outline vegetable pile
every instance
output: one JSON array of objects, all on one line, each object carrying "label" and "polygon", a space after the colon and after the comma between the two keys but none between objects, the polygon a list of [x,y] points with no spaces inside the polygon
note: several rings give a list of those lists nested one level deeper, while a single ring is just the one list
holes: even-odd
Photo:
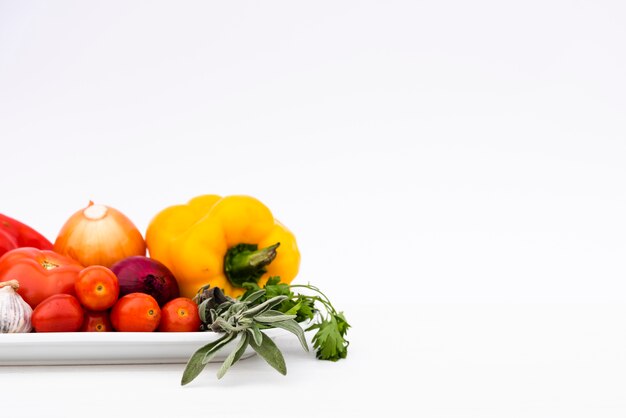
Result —
[{"label": "vegetable pile", "polygon": [[0,214],[0,333],[36,332],[216,332],[221,337],[194,352],[186,366],[181,383],[185,385],[195,379],[218,352],[232,341],[235,347],[218,370],[217,377],[221,378],[249,346],[281,374],[286,374],[285,360],[279,349],[265,331],[271,328],[279,328],[295,334],[305,351],[310,350],[304,332],[315,331],[312,341],[318,359],[336,361],[347,357],[346,333],[350,327],[343,313],[336,310],[326,295],[311,284],[291,284],[299,271],[300,255],[294,235],[274,217],[268,208],[256,199],[248,196],[201,195],[184,204],[168,207],[158,213],[149,224],[144,238],[132,221],[116,209],[92,203],[75,213],[65,222],[53,244],[32,228],[14,219]]}]

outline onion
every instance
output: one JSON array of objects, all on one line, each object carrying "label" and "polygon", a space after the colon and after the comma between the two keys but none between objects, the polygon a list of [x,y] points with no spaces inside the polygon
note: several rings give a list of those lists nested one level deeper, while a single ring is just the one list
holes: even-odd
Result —
[{"label": "onion", "polygon": [[175,298],[179,297],[179,288],[176,279],[167,267],[158,261],[144,256],[133,256],[120,261],[113,265],[111,269],[117,276],[120,288],[120,298],[124,295],[137,292],[145,293],[155,298],[160,306]]},{"label": "onion", "polygon": [[127,217],[117,210],[107,206],[94,204],[90,201],[87,207],[73,214],[62,227],[54,244],[54,251],[71,257],[85,266],[98,265],[109,267],[118,261],[130,256],[146,254],[145,242],[139,230]]}]

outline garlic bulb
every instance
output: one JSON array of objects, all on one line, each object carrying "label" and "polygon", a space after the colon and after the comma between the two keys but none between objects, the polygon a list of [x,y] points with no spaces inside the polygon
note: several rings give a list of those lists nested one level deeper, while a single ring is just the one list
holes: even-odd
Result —
[{"label": "garlic bulb", "polygon": [[19,287],[19,283],[15,280],[11,280],[6,282],[0,282],[0,333],[26,333],[31,331],[32,327],[31,321],[32,309],[22,298],[16,291]]}]

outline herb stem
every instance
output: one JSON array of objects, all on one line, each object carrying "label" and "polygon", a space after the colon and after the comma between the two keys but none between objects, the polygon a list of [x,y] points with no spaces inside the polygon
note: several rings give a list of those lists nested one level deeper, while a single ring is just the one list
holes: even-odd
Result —
[{"label": "herb stem", "polygon": [[296,284],[294,285],[290,285],[291,288],[305,288],[313,291],[318,293],[323,298],[313,296],[313,298],[324,304],[328,311],[333,314],[337,314],[337,313],[329,299],[320,289],[315,286],[309,284],[305,285],[300,285]]}]

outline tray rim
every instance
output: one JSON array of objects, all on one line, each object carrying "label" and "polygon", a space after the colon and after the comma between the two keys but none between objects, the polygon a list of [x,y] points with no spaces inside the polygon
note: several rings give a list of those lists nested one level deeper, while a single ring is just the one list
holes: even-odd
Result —
[{"label": "tray rim", "polygon": [[[0,334],[0,367],[16,366],[49,365],[145,364],[178,363],[185,363],[197,349],[219,338],[225,334],[210,331],[202,332],[91,332],[29,333]],[[269,328],[263,331],[273,340],[288,334],[285,330],[278,328]],[[228,343],[212,362],[222,361],[236,344],[236,340]],[[257,354],[249,346],[241,358],[246,358]]]}]

